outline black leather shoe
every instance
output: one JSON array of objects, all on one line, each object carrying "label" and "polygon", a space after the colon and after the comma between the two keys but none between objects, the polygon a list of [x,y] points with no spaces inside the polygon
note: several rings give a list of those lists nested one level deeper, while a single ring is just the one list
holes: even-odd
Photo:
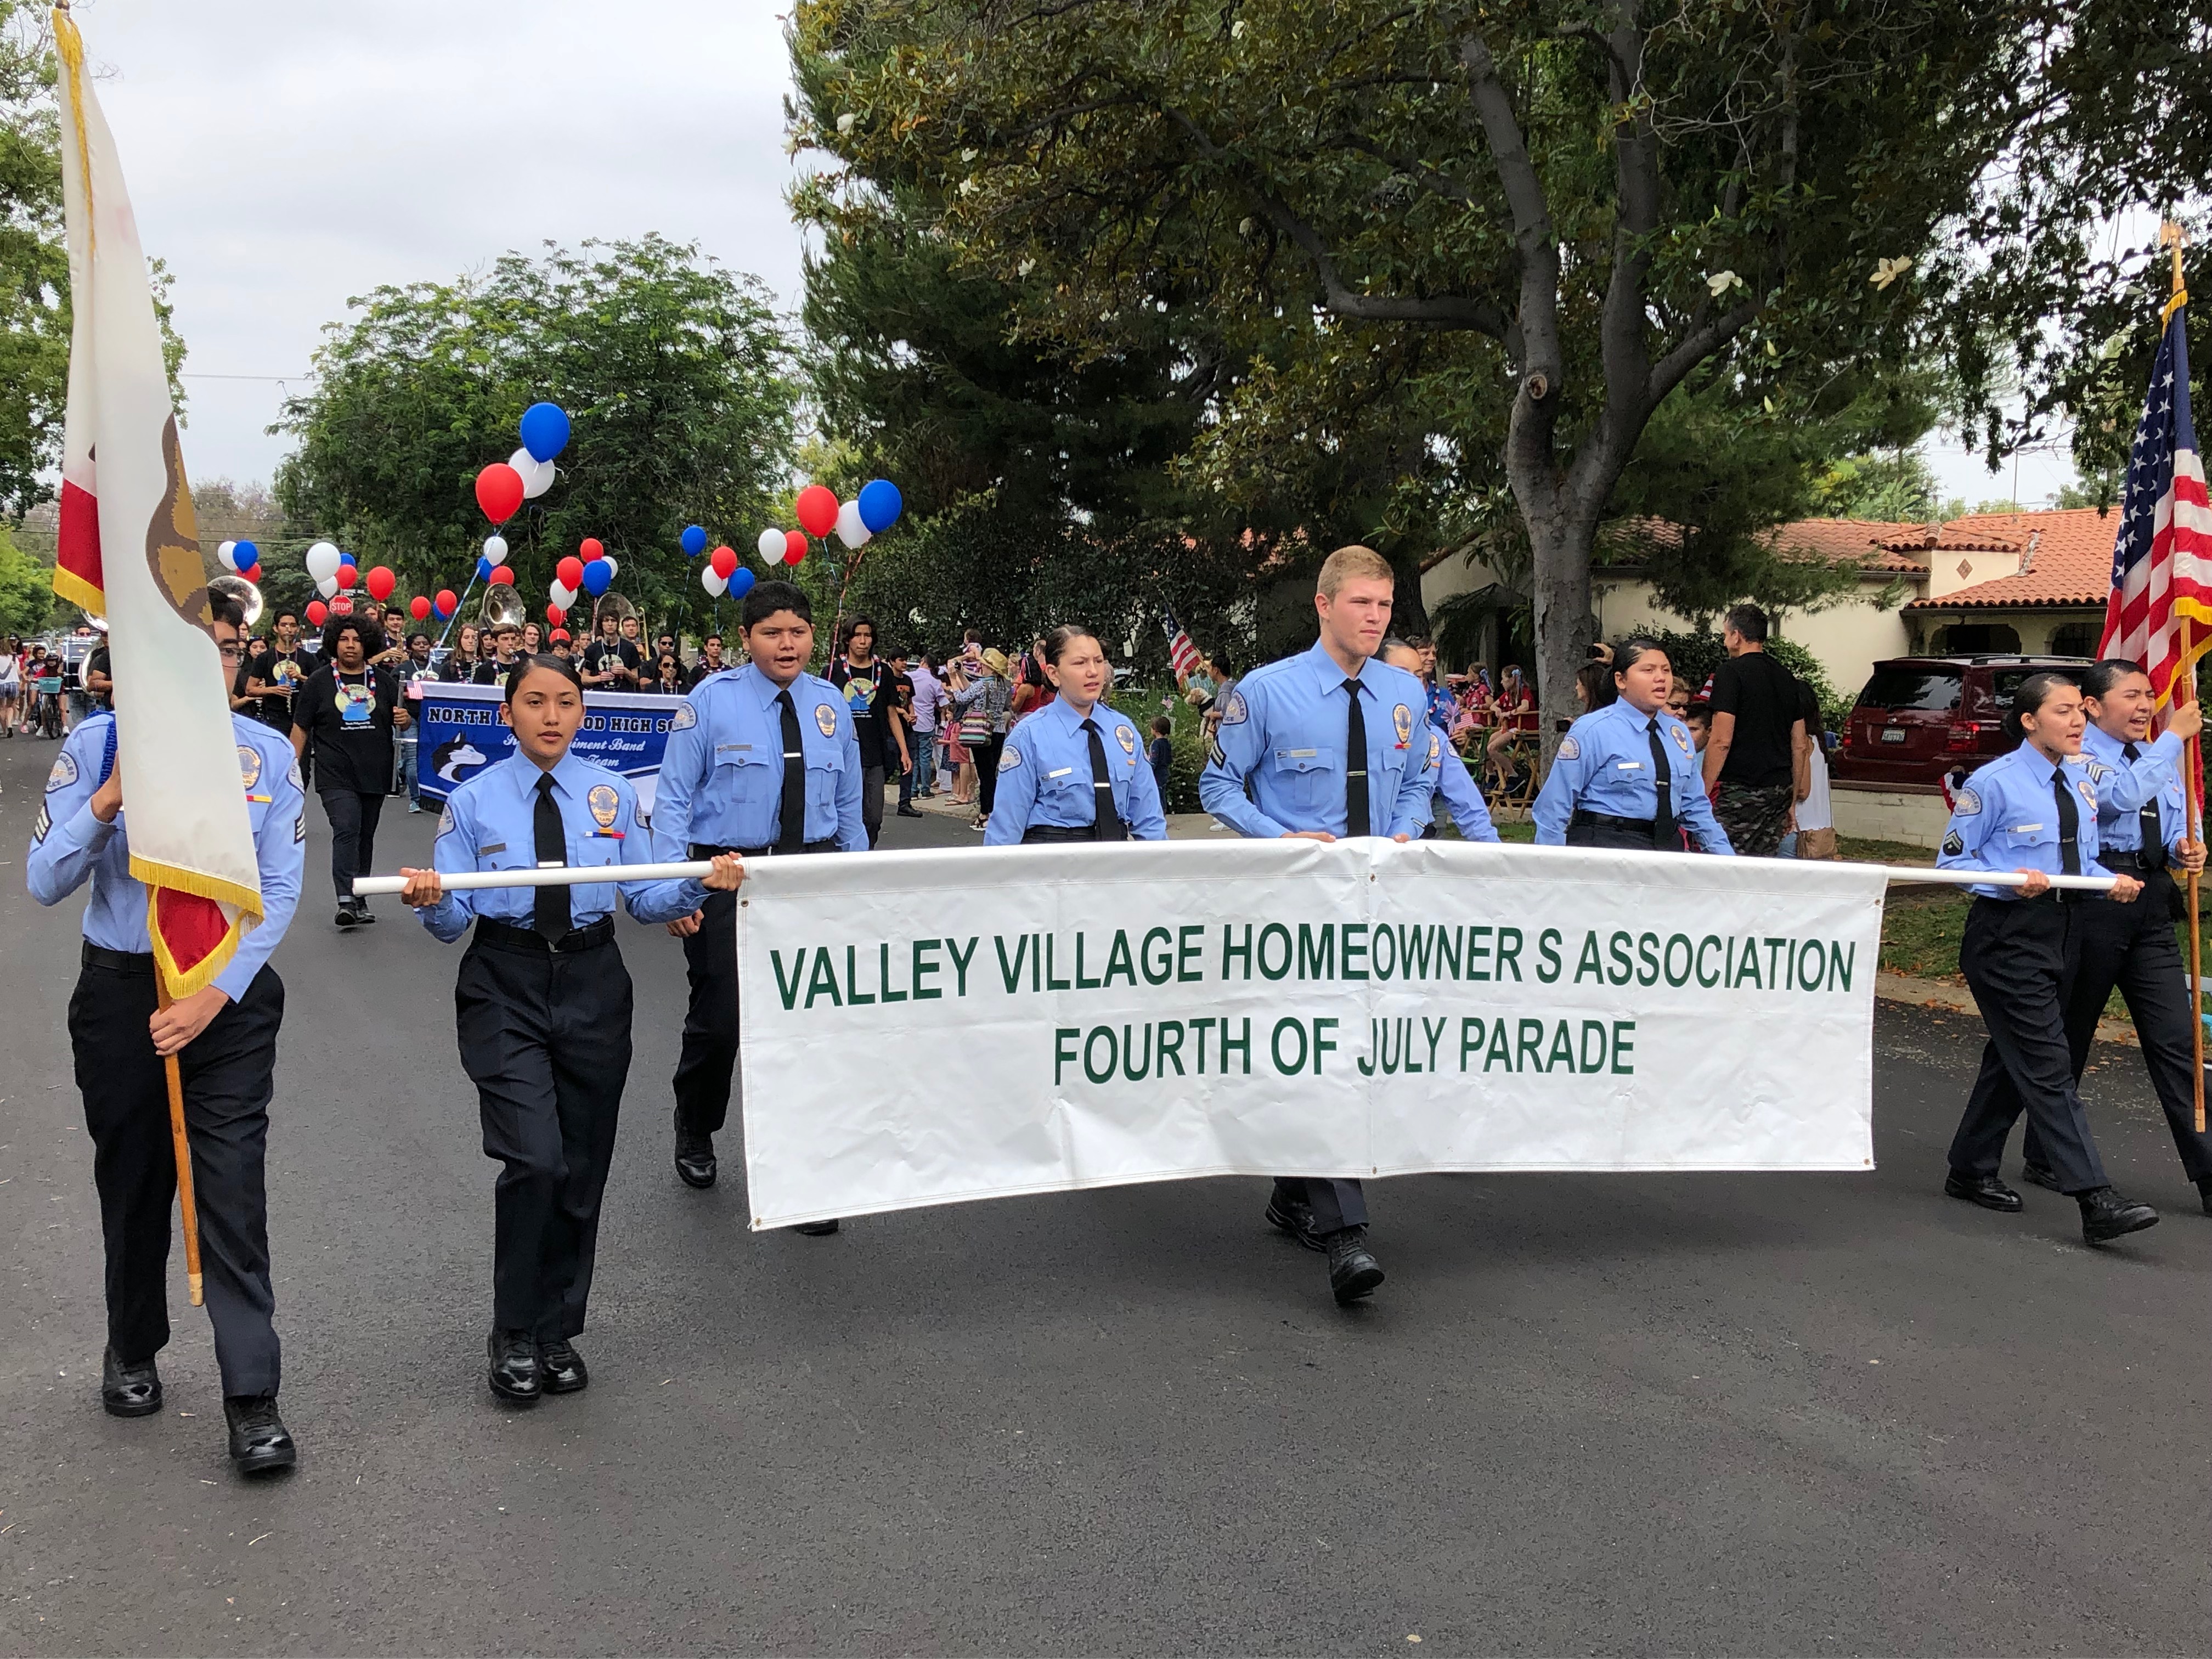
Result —
[{"label": "black leather shoe", "polygon": [[338,902],[337,908],[334,918],[335,925],[342,928],[350,929],[356,925],[357,920],[350,900],[343,899]]},{"label": "black leather shoe", "polygon": [[717,1164],[711,1137],[687,1131],[679,1111],[676,1118],[674,1157],[675,1167],[681,1179],[690,1187],[703,1189],[714,1187],[717,1177]]},{"label": "black leather shoe", "polygon": [[1304,1248],[1318,1252],[1328,1248],[1316,1231],[1310,1206],[1303,1201],[1285,1198],[1279,1190],[1272,1194],[1264,1216],[1267,1223],[1288,1235]]},{"label": "black leather shoe", "polygon": [[835,1218],[823,1221],[794,1224],[788,1230],[800,1235],[809,1237],[823,1237],[836,1234],[840,1230],[840,1221]]},{"label": "black leather shoe", "polygon": [[2156,1224],[2160,1218],[2151,1206],[2122,1196],[2108,1185],[2075,1195],[2081,1209],[2084,1239],[2092,1243],[2107,1242]]},{"label": "black leather shoe", "polygon": [[538,1346],[538,1358],[543,1393],[551,1395],[580,1391],[588,1385],[588,1373],[584,1362],[569,1340],[563,1339]]},{"label": "black leather shoe", "polygon": [[2204,1212],[2209,1216],[2212,1216],[2212,1177],[2208,1177],[2197,1182]]},{"label": "black leather shoe", "polygon": [[495,1330],[488,1339],[489,1385],[494,1395],[515,1404],[535,1404],[544,1389],[537,1346],[527,1332]]},{"label": "black leather shoe", "polygon": [[356,897],[352,902],[357,924],[370,925],[375,923],[377,919],[366,898]]},{"label": "black leather shoe", "polygon": [[2057,1175],[2049,1168],[2032,1163],[2025,1163],[2022,1167],[2021,1179],[2027,1183],[2054,1192],[2062,1191]]},{"label": "black leather shoe", "polygon": [[112,1416],[131,1418],[151,1414],[161,1409],[164,1391],[153,1357],[134,1364],[124,1364],[110,1346],[104,1354],[101,1389],[102,1407]]},{"label": "black leather shoe", "polygon": [[1331,1287],[1336,1301],[1345,1306],[1370,1294],[1383,1282],[1385,1275],[1374,1255],[1366,1248],[1364,1225],[1353,1225],[1325,1235],[1324,1243],[1328,1252]]},{"label": "black leather shoe", "polygon": [[296,1445],[278,1413],[275,1395],[225,1398],[224,1409],[228,1427],[229,1455],[240,1474],[259,1475],[294,1467],[297,1457]]},{"label": "black leather shoe", "polygon": [[1994,1175],[1967,1175],[1954,1170],[1948,1173],[1943,1189],[1947,1195],[1969,1201],[1988,1209],[2008,1213],[2020,1212],[2024,1206],[2021,1195]]},{"label": "black leather shoe", "polygon": [[907,805],[901,805],[896,808],[896,816],[910,817],[921,817],[927,816],[919,809]]}]

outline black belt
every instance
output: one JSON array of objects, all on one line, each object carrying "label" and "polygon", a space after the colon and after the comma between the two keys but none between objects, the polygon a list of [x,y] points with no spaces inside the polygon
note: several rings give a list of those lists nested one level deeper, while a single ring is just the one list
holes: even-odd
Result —
[{"label": "black belt", "polygon": [[1101,841],[1096,823],[1085,826],[1033,825],[1024,831],[1023,844],[1088,843]]},{"label": "black belt", "polygon": [[476,924],[476,942],[487,946],[520,954],[537,956],[574,954],[614,943],[614,931],[611,915],[584,927],[572,930],[556,942],[550,942],[533,929],[514,926],[488,918],[479,918]]},{"label": "black belt", "polygon": [[2100,851],[2098,861],[2110,869],[2125,872],[2144,877],[2170,873],[2170,865],[2163,861],[2155,866],[2146,866],[2139,849],[2116,849],[2104,848]]},{"label": "black belt", "polygon": [[[774,847],[743,848],[694,843],[690,846],[690,858],[694,860],[708,860],[722,854],[733,853],[743,858],[757,858],[775,855],[778,850]],[[799,851],[807,854],[830,853],[839,849],[835,839],[805,843]]]},{"label": "black belt", "polygon": [[1655,821],[1639,820],[1576,809],[1571,816],[1569,828],[1602,828],[1639,834],[1648,839],[1655,834]]},{"label": "black belt", "polygon": [[99,946],[88,940],[82,945],[82,966],[141,976],[151,976],[156,970],[155,958],[151,952],[122,952]]}]

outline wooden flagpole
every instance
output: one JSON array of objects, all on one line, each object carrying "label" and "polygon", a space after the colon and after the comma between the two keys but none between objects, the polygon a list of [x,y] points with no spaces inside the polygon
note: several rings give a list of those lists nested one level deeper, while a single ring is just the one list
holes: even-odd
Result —
[{"label": "wooden flagpole", "polygon": [[[2188,910],[2194,1064],[2193,1073],[2194,1127],[2200,1134],[2206,1130],[2205,1042],[2199,872],[2190,872],[2186,880]],[[2188,836],[2192,842],[2201,842],[2203,833],[2202,737],[2190,738],[2185,750],[2185,799]],[[2170,249],[2172,265],[2171,296],[2161,314],[2162,329],[2187,302],[2183,259],[2184,234],[2179,223],[2167,220],[2161,224],[2159,240]],[[2168,701],[2178,702],[2185,688],[2195,701],[2195,659],[2192,618],[2185,611],[2181,617],[2181,660],[2187,682],[2185,689],[2178,676]]]},{"label": "wooden flagpole", "polygon": [[[204,1293],[191,1159],[187,1136],[179,1056],[173,1053],[164,1058],[178,1194],[185,1249],[190,1304],[203,1306]],[[173,1002],[157,969],[158,1006],[165,1012]]]}]

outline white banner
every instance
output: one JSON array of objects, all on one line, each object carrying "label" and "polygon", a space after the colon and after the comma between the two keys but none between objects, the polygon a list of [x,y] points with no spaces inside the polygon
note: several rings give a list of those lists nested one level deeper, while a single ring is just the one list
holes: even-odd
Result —
[{"label": "white banner", "polygon": [[754,863],[738,905],[743,1110],[755,1228],[988,1197],[1225,1174],[1367,1176],[1434,1171],[1871,1169],[1871,1024],[1885,878],[1871,866],[1488,845],[1367,841],[1133,843],[769,859]]}]

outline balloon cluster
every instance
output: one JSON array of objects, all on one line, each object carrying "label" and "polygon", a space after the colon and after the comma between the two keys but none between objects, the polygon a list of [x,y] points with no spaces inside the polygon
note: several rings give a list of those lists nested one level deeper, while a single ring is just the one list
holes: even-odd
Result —
[{"label": "balloon cluster", "polygon": [[233,571],[248,581],[258,584],[262,574],[258,548],[252,541],[224,540],[217,548],[218,559],[227,570]]},{"label": "balloon cluster", "polygon": [[[793,506],[799,529],[787,531],[770,527],[761,532],[756,545],[763,563],[797,567],[807,555],[810,538],[825,538],[834,532],[848,550],[857,550],[897,520],[902,511],[902,498],[896,486],[887,479],[875,479],[864,486],[854,499],[841,504],[830,489],[817,483],[799,491]],[[741,595],[754,584],[751,572],[738,569],[738,559],[733,549],[717,547],[708,568],[702,570],[701,581],[709,593]],[[705,532],[695,526],[684,532],[686,551],[694,555],[705,544]]]},{"label": "balloon cluster", "polygon": [[521,417],[519,428],[523,445],[504,463],[492,463],[478,473],[474,488],[481,510],[495,529],[511,519],[525,501],[538,498],[551,487],[558,473],[553,459],[567,446],[571,434],[570,417],[555,404],[541,402],[531,405]]},{"label": "balloon cluster", "polygon": [[619,568],[616,561],[596,538],[586,538],[580,542],[577,554],[561,559],[550,589],[546,614],[549,623],[558,629],[581,594],[596,597],[605,592]]}]

